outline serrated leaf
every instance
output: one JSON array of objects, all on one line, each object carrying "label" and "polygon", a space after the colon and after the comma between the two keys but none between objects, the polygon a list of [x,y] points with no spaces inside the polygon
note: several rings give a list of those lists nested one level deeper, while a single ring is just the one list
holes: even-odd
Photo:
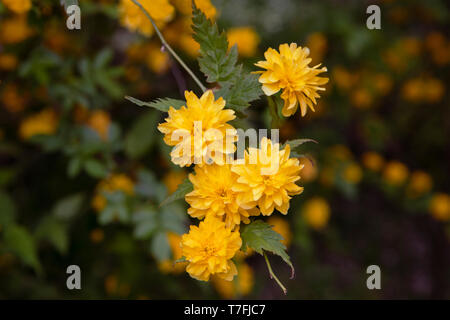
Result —
[{"label": "serrated leaf", "polygon": [[16,225],[11,225],[5,229],[4,236],[4,240],[6,247],[19,257],[25,264],[32,267],[37,273],[41,273],[41,266],[37,255],[37,251],[34,239],[27,229],[23,227]]},{"label": "serrated leaf", "polygon": [[189,179],[186,178],[178,187],[176,191],[164,200],[160,205],[160,207],[161,207],[179,199],[184,199],[185,195],[190,192],[193,191],[193,186]]},{"label": "serrated leaf", "polygon": [[138,99],[130,96],[127,96],[124,98],[135,104],[139,106],[144,106],[153,108],[163,112],[168,112],[171,106],[172,108],[178,109],[186,105],[186,101],[169,98],[159,99],[151,102],[145,102]]},{"label": "serrated leaf", "polygon": [[125,151],[130,158],[135,159],[140,157],[144,155],[152,146],[154,142],[155,136],[154,132],[156,129],[156,125],[158,121],[159,115],[158,113],[153,111],[143,115],[139,117],[137,121],[135,122],[125,138]]},{"label": "serrated leaf", "polygon": [[200,69],[207,77],[207,82],[211,83],[228,81],[235,70],[235,66],[237,62],[238,56],[237,46],[233,46],[228,53],[229,46],[227,36],[225,32],[220,32],[216,24],[208,20],[203,12],[197,8],[196,8],[194,3],[193,11],[192,26],[194,32],[193,37],[200,45],[200,56],[198,60],[199,61]]},{"label": "serrated leaf", "polygon": [[291,278],[293,277],[295,271],[289,256],[286,252],[286,247],[280,241],[283,240],[283,237],[272,229],[272,226],[266,223],[261,220],[256,220],[251,223],[243,227],[241,233],[242,243],[243,241],[242,248],[245,251],[247,248],[251,248],[263,256],[264,251],[267,251],[279,256],[291,267]]},{"label": "serrated leaf", "polygon": [[250,106],[250,102],[257,100],[262,95],[262,91],[256,75],[250,74],[242,75],[242,66],[238,66],[235,75],[230,82],[225,83],[224,86],[215,93],[216,97],[223,97],[226,101],[226,107],[232,109],[236,111],[241,112]]}]

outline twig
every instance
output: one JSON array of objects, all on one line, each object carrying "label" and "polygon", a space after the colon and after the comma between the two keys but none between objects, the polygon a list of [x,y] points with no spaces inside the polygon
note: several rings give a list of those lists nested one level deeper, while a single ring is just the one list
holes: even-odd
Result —
[{"label": "twig", "polygon": [[287,290],[281,282],[274,273],[271,266],[267,256],[265,252],[263,254],[268,268],[271,279],[274,279],[283,291],[283,292],[286,296],[287,293]]},{"label": "twig", "polygon": [[150,21],[151,22],[156,33],[160,39],[163,45],[180,64],[193,79],[201,89],[204,93],[207,89],[202,83],[195,75],[193,72],[183,61],[170,46],[165,39],[156,24],[153,19],[145,8],[136,0],[130,0],[139,7],[144,13]]}]

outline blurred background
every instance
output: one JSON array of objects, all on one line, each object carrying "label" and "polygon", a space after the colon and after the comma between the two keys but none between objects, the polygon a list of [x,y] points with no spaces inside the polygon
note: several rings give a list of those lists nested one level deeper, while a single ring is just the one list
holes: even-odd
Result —
[{"label": "blurred background", "polygon": [[[450,298],[450,113],[448,92],[450,56],[449,25],[449,3],[443,0],[338,1],[262,0],[197,0],[197,4],[228,33],[229,41],[238,45],[241,60],[250,71],[268,47],[293,42],[310,48],[313,64],[323,63],[328,69],[329,84],[315,111],[302,118],[299,113],[283,121],[280,139],[313,138],[320,144],[304,144],[303,194],[294,198],[287,217],[275,214],[268,220],[284,238],[296,270],[296,278],[289,281],[290,269],[277,257],[271,257],[273,268],[289,291],[286,297],[269,277],[263,258],[257,254],[237,256],[239,275],[231,284],[217,280],[205,283],[191,279],[174,260],[180,258],[179,240],[190,224],[183,199],[161,209],[158,204],[176,189],[189,172],[170,163],[169,151],[156,127],[165,118],[163,113],[134,105],[124,99],[125,94],[147,101],[162,97],[182,98],[185,89],[197,91],[196,85],[161,48],[159,39],[123,27],[119,0],[81,0],[81,30],[67,30],[65,9],[57,0],[32,1],[32,8],[20,7],[26,0],[0,0],[0,298],[37,299],[208,299],[231,298],[275,299],[359,299]],[[170,0],[175,13],[160,26],[167,40],[199,76],[196,58],[198,48],[190,33],[190,1]],[[240,127],[270,128],[270,118],[266,102],[262,99],[248,108],[248,118],[237,120]],[[66,266],[79,264],[82,274],[82,291],[66,289]],[[381,9],[381,30],[366,29],[366,7],[377,3]],[[380,265],[382,290],[367,290],[367,266]]]}]

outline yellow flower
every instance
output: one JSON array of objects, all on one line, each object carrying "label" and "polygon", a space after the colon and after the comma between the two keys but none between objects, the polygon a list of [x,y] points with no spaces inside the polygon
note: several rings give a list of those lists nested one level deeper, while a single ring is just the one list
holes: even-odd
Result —
[{"label": "yellow flower", "polygon": [[389,75],[381,73],[374,75],[373,82],[374,86],[376,90],[379,94],[384,95],[388,94],[392,88],[393,84],[393,81]]},{"label": "yellow flower", "polygon": [[7,8],[15,13],[20,14],[22,14],[28,12],[31,8],[31,0],[2,0],[2,1]]},{"label": "yellow flower", "polygon": [[164,73],[169,69],[170,65],[170,59],[168,53],[166,52],[161,51],[161,47],[155,44],[150,44],[147,48],[146,61],[147,67],[148,65],[149,69],[158,74],[162,74]]},{"label": "yellow flower", "polygon": [[190,56],[194,58],[198,56],[200,48],[200,45],[194,40],[192,35],[193,33],[191,25],[193,21],[187,17],[181,17],[171,24],[165,28],[163,33],[165,38],[172,46],[177,47],[186,52]]},{"label": "yellow flower", "polygon": [[26,17],[22,16],[18,16],[16,17],[10,18],[1,22],[0,27],[0,42],[7,44],[15,44],[23,41],[29,37],[34,33],[32,29],[28,26],[27,22]]},{"label": "yellow flower", "polygon": [[408,195],[414,197],[422,195],[430,191],[432,187],[433,183],[432,179],[429,174],[426,173],[422,171],[414,171],[411,175],[407,190]]},{"label": "yellow flower", "polygon": [[10,112],[14,113],[22,111],[26,106],[28,100],[25,92],[19,92],[17,86],[13,84],[7,84],[3,89],[1,93],[0,100],[4,108]]},{"label": "yellow flower", "polygon": [[185,180],[186,176],[187,176],[185,171],[177,171],[171,170],[163,179],[163,181],[168,190],[168,194],[171,194],[176,191],[179,185]]},{"label": "yellow flower", "polygon": [[[133,31],[138,31],[147,36],[151,36],[154,32],[151,22],[140,8],[130,0],[121,0],[120,4],[121,20],[122,25]],[[175,9],[169,2],[168,0],[140,0],[141,5],[145,8],[154,20],[158,27],[161,28],[173,18]]]},{"label": "yellow flower", "polygon": [[129,177],[124,174],[114,174],[106,179],[101,181],[98,185],[96,189],[96,193],[91,203],[93,208],[98,212],[100,212],[106,207],[107,201],[103,193],[112,193],[116,191],[121,191],[128,195],[134,195],[134,183]]},{"label": "yellow flower", "polygon": [[322,86],[328,82],[328,78],[318,77],[319,74],[328,70],[324,67],[319,69],[320,64],[313,67],[308,66],[311,61],[308,57],[310,49],[299,47],[294,42],[291,45],[285,44],[280,45],[279,52],[270,47],[265,53],[266,61],[260,61],[255,65],[268,71],[258,71],[255,73],[262,73],[258,81],[263,84],[262,88],[267,96],[271,96],[282,90],[281,97],[285,103],[281,113],[286,117],[295,113],[299,104],[303,117],[306,113],[309,106],[314,112],[314,105],[318,102],[315,100],[321,96],[316,92],[325,90]]},{"label": "yellow flower", "polygon": [[197,226],[191,226],[189,233],[182,236],[181,247],[182,245],[182,254],[188,262],[186,270],[193,278],[204,281],[208,281],[211,275],[216,275],[225,280],[231,281],[237,273],[236,265],[231,260],[239,249],[241,248],[242,242],[239,231],[233,231],[225,226],[225,223],[212,216],[209,216]]},{"label": "yellow flower", "polygon": [[227,35],[229,43],[230,48],[235,45],[237,45],[239,54],[244,57],[252,57],[256,54],[258,46],[260,42],[260,37],[252,27],[240,27],[234,28],[229,29]]},{"label": "yellow flower", "polygon": [[206,216],[211,215],[225,221],[226,226],[233,229],[237,225],[243,222],[249,224],[249,216],[254,216],[259,214],[259,210],[255,209],[256,203],[255,201],[243,204],[238,204],[237,197],[237,192],[233,191],[233,186],[237,183],[238,175],[231,171],[231,164],[220,165],[214,164],[200,167],[195,166],[195,175],[190,173],[189,178],[195,189],[186,195],[185,199],[189,204],[188,214],[195,218],[202,219]]},{"label": "yellow flower", "polygon": [[443,221],[450,221],[450,196],[447,194],[442,193],[438,193],[433,196],[431,200],[429,209],[433,217],[438,220]]},{"label": "yellow flower", "polygon": [[326,200],[320,197],[316,197],[307,201],[302,208],[302,213],[305,220],[308,225],[317,230],[323,229],[327,224],[329,219],[330,213],[330,208]]},{"label": "yellow flower", "polygon": [[370,170],[377,172],[382,168],[384,164],[384,160],[378,153],[374,152],[367,152],[363,154],[362,159],[363,165]]},{"label": "yellow flower", "polygon": [[0,53],[0,70],[10,71],[15,70],[18,64],[18,60],[16,56],[11,54],[2,53],[1,55]]},{"label": "yellow flower", "polygon": [[239,204],[243,204],[257,202],[261,213],[266,216],[271,215],[275,208],[283,214],[287,214],[289,207],[289,201],[293,195],[297,195],[303,192],[303,187],[299,187],[296,183],[300,178],[300,172],[303,167],[296,158],[289,158],[290,154],[290,146],[288,145],[281,151],[279,144],[272,144],[271,140],[264,138],[261,141],[260,149],[251,148],[245,153],[245,164],[236,164],[232,166],[232,171],[239,175],[238,183],[233,186],[233,190],[239,193],[237,200]]},{"label": "yellow flower", "polygon": [[237,278],[233,281],[226,281],[216,276],[212,277],[212,283],[215,288],[221,297],[225,299],[230,299],[245,296],[249,294],[253,288],[254,282],[254,275],[253,270],[247,263],[242,263],[237,266],[238,273]]},{"label": "yellow flower", "polygon": [[111,121],[110,117],[108,113],[102,110],[96,110],[91,113],[87,121],[88,126],[98,133],[98,134],[102,140],[107,140]]},{"label": "yellow flower", "polygon": [[217,163],[221,163],[225,162],[224,155],[235,153],[236,147],[234,144],[237,138],[236,130],[230,125],[226,123],[236,118],[233,110],[224,109],[225,105],[223,98],[215,99],[211,90],[207,90],[200,99],[192,92],[185,91],[186,105],[177,110],[171,107],[168,112],[169,117],[165,119],[167,121],[159,125],[158,128],[164,135],[164,140],[167,145],[171,146],[175,146],[171,153],[172,162],[182,167],[189,166],[193,163],[201,165],[206,161],[212,160]]},{"label": "yellow flower", "polygon": [[58,125],[58,117],[56,113],[51,109],[45,109],[38,113],[28,117],[20,123],[19,133],[22,139],[27,140],[36,135],[51,135],[55,133],[57,129]]},{"label": "yellow flower", "polygon": [[362,178],[362,171],[360,167],[356,164],[355,163],[351,163],[344,169],[343,176],[344,180],[352,184],[356,184],[359,183]]},{"label": "yellow flower", "polygon": [[[215,7],[211,2],[211,0],[195,0],[195,3],[198,9],[199,9],[205,14],[207,18],[211,20],[215,19],[216,15],[217,15],[217,11]],[[171,0],[171,1],[178,10],[183,14],[187,15],[191,15],[192,11],[192,0]]]},{"label": "yellow flower", "polygon": [[370,107],[372,103],[373,99],[371,92],[366,88],[362,87],[358,88],[353,92],[351,96],[351,100],[354,106],[361,109],[365,109]]},{"label": "yellow flower", "polygon": [[403,164],[397,161],[392,161],[388,163],[387,163],[383,173],[383,178],[390,184],[395,185],[399,185],[405,182],[409,174],[409,171],[407,167]]},{"label": "yellow flower", "polygon": [[272,216],[266,221],[269,225],[273,226],[273,230],[278,233],[283,237],[282,243],[287,247],[291,244],[292,236],[292,234],[289,223],[284,219],[280,217],[276,216]]},{"label": "yellow flower", "polygon": [[303,168],[300,173],[301,178],[306,182],[314,181],[317,178],[318,172],[317,162],[313,160],[306,158],[299,158],[299,161]]}]

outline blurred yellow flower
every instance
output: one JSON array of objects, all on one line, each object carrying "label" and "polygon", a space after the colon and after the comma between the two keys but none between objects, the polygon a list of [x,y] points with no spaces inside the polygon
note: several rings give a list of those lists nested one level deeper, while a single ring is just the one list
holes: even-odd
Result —
[{"label": "blurred yellow flower", "polygon": [[372,104],[373,100],[373,97],[371,93],[367,88],[363,87],[360,87],[353,91],[351,96],[351,100],[354,106],[358,108],[363,109],[369,108]]},{"label": "blurred yellow flower", "polygon": [[[212,5],[211,0],[194,0],[197,7],[199,9],[205,14],[207,18],[211,20],[215,19],[215,18],[217,14],[217,10],[213,4]],[[171,0],[171,1],[177,9],[178,10],[183,14],[187,15],[191,15],[192,13],[192,0]]]},{"label": "blurred yellow flower", "polygon": [[249,294],[253,288],[254,284],[254,274],[253,270],[247,263],[242,263],[237,265],[238,275],[234,281],[226,281],[216,276],[212,277],[211,281],[214,287],[222,298],[229,299],[241,297],[245,296]]},{"label": "blurred yellow flower", "polygon": [[321,62],[319,61],[322,61],[327,50],[327,39],[324,34],[319,32],[315,32],[315,33],[310,34],[307,39],[306,45],[310,50],[310,54],[312,61],[312,63],[317,64]]},{"label": "blurred yellow flower", "polygon": [[87,121],[87,125],[95,131],[96,131],[102,140],[106,140],[108,139],[108,135],[111,122],[110,116],[106,111],[102,110],[98,110],[91,112]]},{"label": "blurred yellow flower", "polygon": [[334,82],[337,86],[337,87],[343,90],[348,90],[353,87],[356,82],[357,82],[358,76],[358,75],[349,71],[345,68],[342,66],[337,66],[333,68],[332,74],[333,84]]},{"label": "blurred yellow flower", "polygon": [[352,184],[356,184],[359,183],[362,178],[362,171],[360,167],[360,166],[355,163],[350,163],[352,164],[347,165],[344,170],[343,175],[344,180]]},{"label": "blurred yellow flower", "polygon": [[252,27],[239,27],[235,28],[230,28],[227,33],[230,48],[235,45],[237,45],[239,54],[243,57],[252,57],[256,55],[258,46],[260,42],[260,37]]},{"label": "blurred yellow flower", "polygon": [[282,243],[287,247],[289,247],[291,243],[292,239],[292,234],[289,223],[284,219],[278,216],[272,216],[266,221],[269,225],[273,226],[273,230],[278,233],[283,237]]},{"label": "blurred yellow flower", "polygon": [[92,243],[97,244],[103,241],[104,239],[104,233],[102,229],[98,228],[96,228],[90,232],[90,239]]},{"label": "blurred yellow flower", "polygon": [[248,203],[239,203],[237,200],[238,193],[231,189],[237,184],[238,176],[236,173],[232,172],[230,164],[219,165],[215,164],[198,167],[200,166],[195,166],[195,175],[190,173],[189,178],[195,189],[185,196],[185,200],[190,206],[187,213],[194,218],[202,219],[206,216],[212,215],[224,221],[227,228],[233,228],[243,222],[249,224],[249,216],[259,215],[259,211],[256,207],[256,201],[252,201]]},{"label": "blurred yellow flower", "polygon": [[227,281],[232,281],[237,272],[236,266],[231,260],[242,245],[242,241],[240,237],[239,231],[233,231],[225,226],[225,223],[210,215],[197,226],[191,226],[189,233],[182,236],[181,247],[182,245],[182,254],[188,262],[186,270],[193,278],[204,281],[208,281],[211,275],[216,275]]},{"label": "blurred yellow flower", "polygon": [[103,180],[97,185],[96,192],[91,204],[94,209],[98,212],[100,212],[106,207],[107,201],[103,193],[112,193],[116,191],[121,191],[128,195],[134,195],[134,183],[127,175],[123,174],[114,174],[107,178],[108,179]]},{"label": "blurred yellow flower", "polygon": [[412,56],[416,56],[420,53],[421,49],[421,44],[422,46],[420,39],[413,37],[406,37],[402,39],[401,38],[399,45],[408,55]]},{"label": "blurred yellow flower", "polygon": [[302,209],[302,213],[303,217],[308,225],[317,230],[323,229],[327,224],[329,220],[330,214],[330,208],[327,202],[324,198],[316,197],[309,200],[303,205]]},{"label": "blurred yellow flower", "polygon": [[363,154],[362,159],[363,165],[368,169],[377,172],[381,170],[384,164],[384,160],[378,153],[374,152],[367,152]]},{"label": "blurred yellow flower", "polygon": [[408,177],[409,173],[409,171],[407,167],[402,163],[397,161],[391,161],[386,164],[386,165],[384,169],[383,176],[384,180],[388,183],[394,185],[400,185],[404,183]]},{"label": "blurred yellow flower", "polygon": [[193,21],[188,17],[181,17],[174,22],[169,25],[165,28],[163,33],[168,43],[174,47],[178,47],[190,56],[194,58],[199,55],[200,46],[193,38],[193,33],[191,25]]},{"label": "blurred yellow flower", "polygon": [[300,173],[301,178],[306,182],[310,182],[315,180],[317,177],[318,173],[318,169],[317,164],[313,159],[303,158],[299,158],[299,162],[303,167],[303,168]]},{"label": "blurred yellow flower", "polygon": [[431,176],[425,172],[421,171],[414,171],[411,175],[407,190],[408,195],[413,197],[420,196],[428,192],[432,189],[433,183]]},{"label": "blurred yellow flower", "polygon": [[[147,36],[151,36],[154,32],[152,24],[142,10],[130,0],[121,0],[120,5],[121,23],[129,29],[133,31],[138,31]],[[141,5],[146,9],[155,22],[158,28],[162,28],[168,22],[173,18],[175,10],[168,0],[140,0]]]},{"label": "blurred yellow flower", "polygon": [[303,167],[297,158],[290,158],[290,146],[286,145],[284,149],[280,150],[279,144],[272,144],[271,140],[264,137],[261,141],[260,145],[260,149],[251,148],[245,153],[245,164],[237,164],[232,166],[232,171],[239,175],[237,182],[233,187],[233,191],[239,192],[237,199],[239,204],[243,204],[257,202],[261,213],[265,216],[271,215],[275,209],[286,215],[288,212],[291,196],[303,193],[303,187],[297,186],[296,181],[300,180],[300,172]]},{"label": "blurred yellow flower", "polygon": [[236,149],[234,143],[237,139],[236,130],[227,122],[235,119],[234,111],[229,109],[224,109],[226,103],[221,97],[216,101],[212,91],[208,90],[199,98],[192,92],[186,91],[185,95],[187,107],[183,106],[177,110],[171,107],[168,112],[169,117],[165,119],[164,123],[159,124],[158,130],[164,134],[164,140],[167,145],[171,146],[175,146],[171,153],[172,162],[182,167],[189,166],[195,162],[201,165],[205,162],[204,156],[209,155],[215,163],[223,163],[226,155],[234,153]]},{"label": "blurred yellow flower", "polygon": [[167,188],[168,192],[169,195],[176,191],[179,185],[184,181],[187,176],[186,172],[181,170],[172,170],[163,178],[163,182]]},{"label": "blurred yellow flower", "polygon": [[4,86],[1,92],[0,99],[3,107],[7,110],[12,113],[16,113],[21,111],[25,108],[28,101],[27,96],[24,92],[19,92],[18,87],[14,84],[9,83]]},{"label": "blurred yellow flower", "polygon": [[450,195],[442,193],[438,193],[438,194],[433,195],[432,200],[431,198],[429,209],[432,215],[436,220],[443,221],[450,221]]},{"label": "blurred yellow flower", "polygon": [[158,74],[162,74],[166,72],[170,67],[170,58],[167,52],[162,52],[162,47],[154,43],[147,46],[146,51],[146,63],[150,70]]},{"label": "blurred yellow flower", "polygon": [[1,53],[0,56],[0,70],[10,71],[15,70],[18,64],[18,60],[16,56],[12,54]]},{"label": "blurred yellow flower", "polygon": [[28,12],[31,8],[31,0],[1,0],[8,9],[14,12],[14,13],[21,14]]},{"label": "blurred yellow flower", "polygon": [[376,91],[383,96],[388,94],[391,90],[393,85],[393,81],[391,77],[388,75],[383,73],[379,73],[373,76],[373,83]]},{"label": "blurred yellow flower", "polygon": [[22,16],[18,16],[1,21],[0,26],[0,42],[7,44],[15,44],[23,41],[29,37],[34,33],[32,29],[28,26],[27,22],[26,17]]},{"label": "blurred yellow flower", "polygon": [[440,101],[445,93],[445,87],[441,80],[434,78],[414,78],[407,81],[404,85],[402,89],[402,95],[405,100],[413,102],[425,102],[435,103]]},{"label": "blurred yellow flower", "polygon": [[26,118],[21,122],[19,130],[19,134],[22,139],[27,140],[36,135],[50,135],[54,134],[57,130],[58,126],[58,117],[54,110],[48,108],[43,110],[40,112],[30,116]]},{"label": "blurred yellow flower", "polygon": [[444,66],[450,62],[450,43],[442,33],[434,31],[426,36],[425,42],[426,48],[430,51],[432,59],[434,63],[440,66]]},{"label": "blurred yellow flower", "polygon": [[322,86],[328,82],[328,78],[317,76],[328,69],[324,67],[319,69],[319,65],[310,67],[311,58],[307,58],[310,52],[308,48],[299,47],[294,43],[289,44],[283,44],[279,46],[279,52],[270,47],[265,53],[266,61],[260,61],[255,65],[268,71],[256,71],[261,74],[259,82],[263,84],[262,89],[267,96],[271,96],[282,90],[281,98],[285,101],[282,111],[283,116],[287,117],[293,115],[296,111],[299,104],[302,117],[306,114],[308,107],[314,111],[314,105],[318,102],[315,100],[321,96],[316,92],[326,90]]}]

